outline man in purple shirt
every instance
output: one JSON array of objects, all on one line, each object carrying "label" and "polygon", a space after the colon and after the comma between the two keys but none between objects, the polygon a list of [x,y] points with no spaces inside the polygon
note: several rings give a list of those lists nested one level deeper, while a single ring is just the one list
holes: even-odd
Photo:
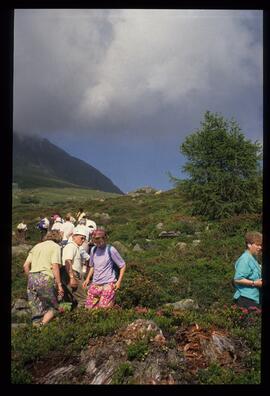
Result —
[{"label": "man in purple shirt", "polygon": [[[125,262],[118,252],[114,247],[107,244],[107,235],[105,230],[101,229],[96,229],[92,235],[92,239],[95,245],[90,252],[90,262],[89,260],[90,269],[86,279],[83,283],[83,287],[86,288],[89,283],[92,276],[93,276],[92,282],[88,290],[88,294],[85,306],[87,308],[105,308],[113,306],[115,299],[115,293],[120,287],[126,267]],[[120,270],[118,280],[115,268],[115,264]]]}]

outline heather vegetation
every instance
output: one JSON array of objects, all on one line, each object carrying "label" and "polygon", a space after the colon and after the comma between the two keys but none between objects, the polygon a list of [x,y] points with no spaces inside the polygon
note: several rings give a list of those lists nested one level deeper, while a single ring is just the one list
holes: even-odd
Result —
[{"label": "heather vegetation", "polygon": [[[107,311],[78,309],[63,313],[41,330],[32,328],[28,317],[12,320],[24,322],[26,327],[13,327],[12,332],[12,383],[34,383],[43,370],[59,366],[60,362],[68,364],[75,362],[79,354],[92,342],[95,346],[105,338],[110,340],[124,327],[138,318],[153,320],[163,333],[167,342],[155,351],[150,337],[143,340],[134,340],[127,348],[125,361],[121,362],[114,372],[111,384],[139,383],[135,373],[139,366],[151,362],[158,353],[165,356],[168,351],[180,350],[184,341],[191,349],[188,332],[194,326],[206,335],[214,330],[236,340],[241,351],[246,351],[231,364],[215,360],[203,366],[198,359],[198,351],[188,355],[188,347],[183,345],[183,353],[190,359],[184,369],[177,360],[168,362],[167,368],[181,377],[182,383],[203,384],[238,383],[247,384],[260,383],[260,315],[245,313],[232,305],[233,288],[231,282],[234,271],[234,262],[244,249],[243,236],[247,230],[261,231],[261,213],[237,214],[222,219],[210,220],[205,216],[193,214],[193,203],[181,189],[177,188],[160,194],[148,193],[121,196],[99,195],[77,189],[78,199],[71,199],[75,192],[71,192],[65,197],[55,189],[40,189],[39,193],[25,190],[14,199],[13,220],[13,229],[23,217],[30,228],[26,244],[33,245],[39,240],[39,232],[35,226],[40,214],[76,212],[81,205],[97,223],[106,227],[111,245],[121,243],[119,250],[128,264],[124,280],[117,294],[116,307]],[[22,267],[27,251],[12,256],[12,301],[26,297],[26,279]],[[193,309],[177,309],[171,304],[183,299],[192,299],[198,306]],[[81,366],[74,377],[79,384],[87,380],[87,370]],[[175,237],[161,237],[161,231],[178,231]],[[14,236],[13,249],[18,244]],[[75,379],[66,381],[75,384]],[[105,212],[108,216],[102,218]]]}]

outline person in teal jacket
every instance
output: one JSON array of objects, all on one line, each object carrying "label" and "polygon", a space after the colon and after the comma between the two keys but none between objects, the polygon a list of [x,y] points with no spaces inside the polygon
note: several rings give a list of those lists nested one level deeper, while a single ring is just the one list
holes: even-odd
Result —
[{"label": "person in teal jacket", "polygon": [[248,232],[245,236],[246,250],[238,259],[235,264],[235,270],[234,281],[235,289],[234,298],[237,306],[249,309],[252,307],[260,308],[260,290],[262,286],[262,279],[261,266],[257,260],[257,255],[261,252],[262,246],[262,234],[258,232]]}]

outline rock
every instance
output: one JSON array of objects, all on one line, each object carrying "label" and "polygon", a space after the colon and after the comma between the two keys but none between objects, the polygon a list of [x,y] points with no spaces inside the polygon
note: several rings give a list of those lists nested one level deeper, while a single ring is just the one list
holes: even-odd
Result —
[{"label": "rock", "polygon": [[103,224],[108,224],[110,222],[111,218],[109,214],[107,213],[102,213],[100,216],[100,222],[105,223]]},{"label": "rock", "polygon": [[145,241],[145,245],[144,247],[146,250],[155,248],[156,246],[156,244],[154,240],[146,239]]},{"label": "rock", "polygon": [[143,187],[127,193],[127,195],[129,195],[133,197],[140,196],[138,195],[145,194],[151,194],[157,192],[157,190],[151,187],[147,186],[145,187]]},{"label": "rock", "polygon": [[13,307],[13,309],[16,310],[29,309],[29,305],[27,300],[23,299],[18,299],[14,302]]},{"label": "rock", "polygon": [[27,301],[23,299],[17,299],[13,305],[11,312],[13,318],[12,318],[15,322],[18,320],[23,319],[31,315],[31,311],[29,306],[28,301]]},{"label": "rock", "polygon": [[229,361],[236,358],[236,349],[234,344],[232,340],[225,335],[214,331],[213,330],[210,340],[206,338],[201,338],[200,341],[204,354],[210,362],[220,361],[221,357],[224,363],[224,360]]},{"label": "rock", "polygon": [[144,251],[140,246],[138,243],[134,246],[133,251],[138,252],[143,252]]},{"label": "rock", "polygon": [[151,333],[152,336],[158,335],[163,336],[162,330],[160,329],[154,321],[150,320],[140,319],[138,319],[128,325],[121,333],[121,335],[126,343],[129,344],[135,341],[135,340],[139,340],[146,339],[147,334]]},{"label": "rock", "polygon": [[111,244],[119,251],[120,254],[125,254],[129,253],[129,249],[119,241],[115,241]]},{"label": "rock", "polygon": [[186,250],[187,246],[187,243],[183,242],[179,242],[176,244],[176,248],[181,251],[182,251]]},{"label": "rock", "polygon": [[201,242],[201,240],[193,240],[192,243],[193,246],[198,246]]},{"label": "rock", "polygon": [[159,237],[164,238],[171,238],[180,236],[181,232],[180,234],[180,231],[162,231],[159,235]]},{"label": "rock", "polygon": [[74,365],[71,364],[67,366],[63,366],[59,368],[57,368],[51,371],[44,377],[40,380],[39,384],[60,384],[65,383],[67,377],[68,379],[70,375],[76,368]]},{"label": "rock", "polygon": [[12,330],[20,328],[25,328],[29,326],[29,324],[27,323],[11,323],[11,328]]},{"label": "rock", "polygon": [[167,306],[171,306],[176,309],[188,310],[197,309],[200,307],[198,305],[194,300],[190,299],[185,299],[178,301],[174,303],[168,303],[164,305]]},{"label": "rock", "polygon": [[155,195],[159,195],[164,191],[161,190],[159,190],[155,192]]},{"label": "rock", "polygon": [[174,284],[178,284],[179,282],[179,278],[175,276],[174,275],[171,279],[171,282]]},{"label": "rock", "polygon": [[19,244],[21,245],[13,246],[12,247],[12,256],[16,256],[21,254],[25,254],[26,255],[32,247],[32,245],[24,244]]},{"label": "rock", "polygon": [[159,223],[156,225],[156,229],[160,230],[161,229],[162,229],[164,225],[161,221],[161,223]]}]

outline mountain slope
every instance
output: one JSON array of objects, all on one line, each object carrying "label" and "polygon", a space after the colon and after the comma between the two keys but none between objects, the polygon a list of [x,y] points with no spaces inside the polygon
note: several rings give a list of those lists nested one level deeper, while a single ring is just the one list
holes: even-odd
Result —
[{"label": "mountain slope", "polygon": [[70,155],[46,139],[41,139],[37,137],[23,136],[14,133],[13,138],[13,182],[18,183],[21,188],[44,187],[74,187],[79,186],[102,191],[122,194],[122,192],[113,182],[94,167],[81,160]]}]

